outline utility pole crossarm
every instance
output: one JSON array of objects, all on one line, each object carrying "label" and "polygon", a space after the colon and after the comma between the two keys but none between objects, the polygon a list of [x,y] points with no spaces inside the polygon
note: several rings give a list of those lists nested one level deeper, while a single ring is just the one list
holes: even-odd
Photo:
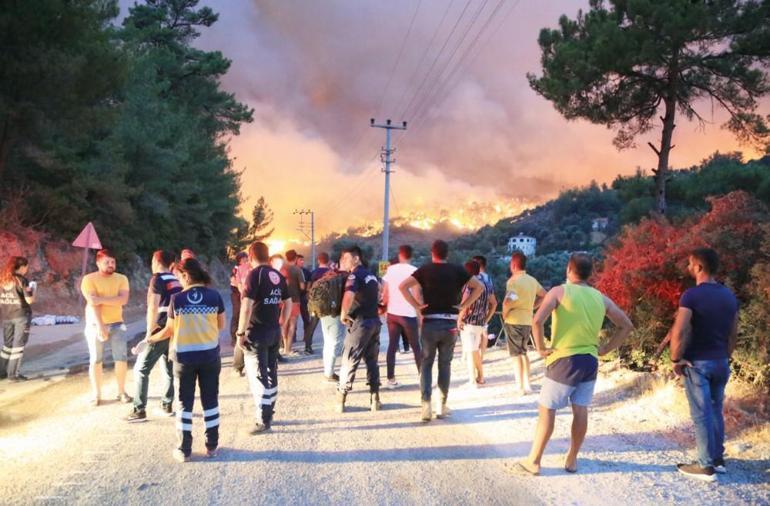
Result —
[{"label": "utility pole crossarm", "polygon": [[[309,209],[295,209],[292,214],[300,216],[300,222],[297,230],[301,232],[306,238],[310,239],[311,245],[311,268],[314,270],[316,266],[316,249],[314,237],[314,211]],[[309,226],[310,230],[310,234],[307,233],[307,225],[304,223],[303,218],[306,214],[310,216],[310,222]]]}]

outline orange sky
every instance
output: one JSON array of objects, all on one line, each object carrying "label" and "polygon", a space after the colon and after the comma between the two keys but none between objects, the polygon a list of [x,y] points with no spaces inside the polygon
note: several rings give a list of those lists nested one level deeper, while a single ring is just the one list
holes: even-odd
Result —
[{"label": "orange sky", "polygon": [[[382,219],[383,179],[377,157],[385,132],[368,127],[368,118],[407,120],[412,125],[405,135],[395,136],[398,162],[393,178],[392,215],[424,214],[432,217],[441,213],[478,225],[495,220],[494,205],[505,215],[553,196],[561,189],[595,180],[609,183],[616,175],[654,166],[656,161],[646,142],[659,143],[657,130],[637,139],[640,148],[619,152],[611,145],[612,131],[583,121],[566,122],[547,101],[528,88],[526,72],[539,73],[538,30],[555,25],[560,14],[574,15],[583,3],[565,0],[544,2],[506,2],[480,38],[479,50],[452,74],[453,66],[477,31],[469,22],[476,8],[486,4],[473,0],[464,18],[458,17],[465,3],[434,0],[423,0],[400,58],[396,59],[418,3],[408,0],[381,2],[345,2],[223,0],[204,2],[220,13],[220,20],[198,41],[202,48],[220,50],[234,62],[223,85],[255,109],[255,118],[230,145],[236,168],[244,171],[242,189],[247,212],[261,194],[275,211],[276,238],[297,238],[295,208],[312,208],[316,213],[317,235]],[[715,151],[742,150],[729,133],[719,128],[726,117],[706,102],[698,108],[711,123],[704,128],[679,118],[670,164],[676,168],[695,164]],[[445,57],[458,42],[467,26],[471,26],[453,61],[437,60],[434,73],[419,87],[444,40],[448,40]],[[497,2],[490,2],[478,19],[485,20]],[[461,20],[452,39],[447,37],[457,18]],[[456,76],[441,87],[441,77]],[[472,202],[483,203],[468,211]]]}]

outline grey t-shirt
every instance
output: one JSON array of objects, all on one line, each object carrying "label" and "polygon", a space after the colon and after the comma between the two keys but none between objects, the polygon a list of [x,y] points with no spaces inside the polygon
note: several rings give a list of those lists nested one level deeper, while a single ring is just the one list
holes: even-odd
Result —
[{"label": "grey t-shirt", "polygon": [[305,282],[305,278],[301,268],[295,265],[288,265],[286,269],[287,271],[287,277],[288,291],[292,301],[296,303],[300,302],[301,291],[300,284]]}]

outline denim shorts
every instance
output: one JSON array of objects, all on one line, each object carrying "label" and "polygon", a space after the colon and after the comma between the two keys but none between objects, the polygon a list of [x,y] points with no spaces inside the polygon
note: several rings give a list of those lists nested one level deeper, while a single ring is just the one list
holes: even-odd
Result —
[{"label": "denim shorts", "polygon": [[543,380],[542,387],[539,398],[539,404],[548,409],[557,410],[565,407],[569,404],[586,407],[590,406],[595,388],[595,380],[579,383],[574,386],[563,384],[546,377]]},{"label": "denim shorts", "polygon": [[[106,342],[110,344],[111,352],[112,350],[113,361],[127,361],[128,355],[127,344],[126,327],[123,323],[119,322],[118,323],[108,324],[109,338]],[[98,326],[87,323],[84,331],[89,351],[90,363],[95,364],[103,363],[104,343],[98,339]]]}]

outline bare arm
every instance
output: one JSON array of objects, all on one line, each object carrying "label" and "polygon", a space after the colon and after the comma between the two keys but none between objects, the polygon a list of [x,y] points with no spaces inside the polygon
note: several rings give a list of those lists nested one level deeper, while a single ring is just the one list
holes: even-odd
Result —
[{"label": "bare arm", "polygon": [[736,314],[731,331],[730,335],[728,337],[728,357],[731,358],[734,351],[737,345],[737,339],[739,319],[737,312]]},{"label": "bare arm", "polygon": [[475,302],[483,293],[485,289],[484,285],[481,281],[474,277],[471,277],[468,282],[467,286],[471,289],[470,293],[460,305],[458,309],[462,312]]},{"label": "bare arm", "polygon": [[120,290],[117,296],[111,297],[100,297],[92,294],[92,298],[94,305],[102,305],[119,306],[123,306],[127,304],[129,299],[129,290]]},{"label": "bare arm", "polygon": [[540,286],[538,291],[533,305],[533,309],[536,311],[539,308],[543,301],[545,296],[546,296],[547,292]]},{"label": "bare arm", "polygon": [[382,286],[382,290],[381,299],[383,305],[387,306],[389,301],[389,286],[388,282],[383,280]]},{"label": "bare arm", "polygon": [[226,319],[225,312],[219,312],[217,316],[217,326],[219,331],[223,330],[226,326]]},{"label": "bare arm", "polygon": [[692,328],[691,324],[692,312],[690,308],[679,307],[675,319],[674,323],[670,332],[671,336],[671,349],[670,354],[672,362],[677,362],[682,360],[685,351],[690,341]]},{"label": "bare arm", "polygon": [[547,349],[545,345],[544,328],[545,321],[550,317],[552,312],[558,307],[559,301],[563,294],[563,287],[559,286],[554,288],[547,293],[533,319],[532,332],[536,349],[543,358],[553,353],[553,349]]},{"label": "bare arm", "polygon": [[341,306],[341,316],[340,314],[341,321],[346,322],[349,318],[349,312],[355,298],[355,293],[351,291],[346,290],[343,295]]},{"label": "bare arm", "polygon": [[498,302],[494,293],[491,293],[488,302],[488,309],[487,314],[485,319],[485,323],[488,323],[493,317],[495,313],[497,308]]},{"label": "bare arm", "polygon": [[604,344],[599,347],[598,354],[601,356],[605,355],[622,345],[630,333],[634,328],[632,322],[624,312],[608,297],[604,296],[604,300],[606,311],[606,315],[615,326],[616,328],[611,338]]}]

